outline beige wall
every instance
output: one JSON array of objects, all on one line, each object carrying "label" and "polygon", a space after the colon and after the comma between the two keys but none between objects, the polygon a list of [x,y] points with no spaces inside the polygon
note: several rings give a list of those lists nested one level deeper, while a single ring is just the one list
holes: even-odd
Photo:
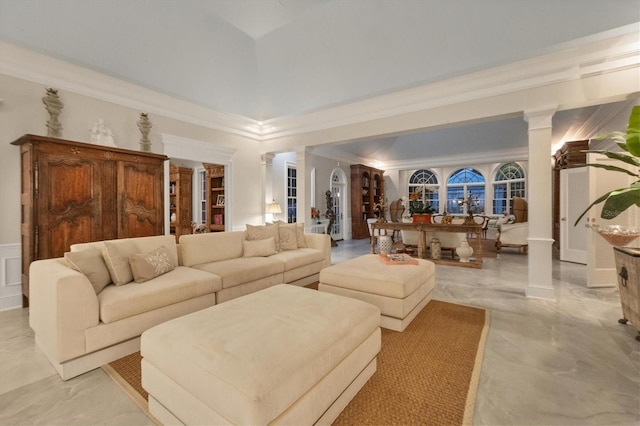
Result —
[{"label": "beige wall", "polygon": [[[20,242],[20,175],[19,148],[10,143],[26,133],[45,135],[48,115],[41,100],[45,93],[44,85],[0,74],[0,180],[0,244],[15,244]],[[233,157],[233,194],[226,198],[233,203],[234,226],[242,226],[246,223],[258,223],[261,219],[260,185],[250,171],[260,169],[259,142],[246,138],[150,113],[152,151],[162,154],[163,150],[160,133],[173,135],[234,148],[236,152]],[[97,119],[102,118],[106,126],[113,131],[116,144],[125,149],[139,149],[140,134],[136,123],[142,111],[62,90],[58,93],[65,106],[59,118],[63,127],[63,138],[85,142],[90,142],[90,129]]]}]

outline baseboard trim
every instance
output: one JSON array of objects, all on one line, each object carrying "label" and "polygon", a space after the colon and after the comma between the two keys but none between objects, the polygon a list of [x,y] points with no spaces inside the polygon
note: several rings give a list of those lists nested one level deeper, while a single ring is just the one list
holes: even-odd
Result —
[{"label": "baseboard trim", "polygon": [[545,287],[527,286],[526,291],[526,295],[528,298],[532,298],[548,300],[554,301],[556,300],[555,293],[553,288]]},{"label": "baseboard trim", "polygon": [[22,278],[21,273],[22,264],[21,253],[21,244],[0,244],[0,311],[8,310],[22,307],[22,287],[21,282]]}]

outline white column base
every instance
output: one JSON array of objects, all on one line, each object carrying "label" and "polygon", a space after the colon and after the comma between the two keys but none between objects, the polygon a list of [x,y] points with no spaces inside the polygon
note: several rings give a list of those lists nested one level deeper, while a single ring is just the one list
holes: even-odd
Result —
[{"label": "white column base", "polygon": [[541,238],[528,238],[529,247],[528,254],[528,281],[526,289],[526,296],[528,297],[549,300],[555,300],[555,294],[552,281],[552,249],[553,239]]}]

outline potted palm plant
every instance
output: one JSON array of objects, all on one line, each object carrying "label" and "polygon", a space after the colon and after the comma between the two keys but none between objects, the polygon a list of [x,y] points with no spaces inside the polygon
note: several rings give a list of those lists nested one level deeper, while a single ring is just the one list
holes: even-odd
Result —
[{"label": "potted palm plant", "polygon": [[[607,220],[613,219],[629,208],[640,208],[640,106],[633,106],[626,132],[614,132],[606,136],[616,142],[623,152],[601,151],[588,151],[602,154],[609,158],[621,161],[627,165],[632,166],[633,170],[613,165],[595,164],[586,164],[585,166],[596,167],[619,173],[625,173],[633,178],[630,185],[607,192],[591,203],[575,222],[575,226],[589,210],[597,204],[604,203],[600,218]],[[623,316],[618,322],[625,325],[629,320],[638,331],[635,339],[640,341],[640,278],[640,249],[620,246],[626,246],[640,236],[640,231],[636,229],[626,229],[616,225],[604,227],[592,226],[604,239],[614,246],[614,252],[619,292]]]},{"label": "potted palm plant", "polygon": [[[628,170],[627,168],[614,165],[593,163],[583,165],[629,175],[634,180],[629,186],[612,190],[604,194],[591,203],[578,218],[574,225],[577,225],[587,212],[596,205],[604,203],[600,217],[605,220],[613,219],[631,207],[640,208],[640,106],[633,106],[626,132],[613,132],[607,135],[602,139],[609,139],[615,142],[623,152],[594,149],[586,152],[598,153],[612,159],[618,160],[628,165],[633,166],[634,170]],[[595,229],[608,241],[615,246],[628,244],[640,236],[640,232],[636,230],[626,230],[616,226]]]}]

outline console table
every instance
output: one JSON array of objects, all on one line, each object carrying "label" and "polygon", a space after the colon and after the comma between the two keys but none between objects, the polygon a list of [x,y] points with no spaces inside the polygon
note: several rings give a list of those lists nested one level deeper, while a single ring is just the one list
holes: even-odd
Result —
[{"label": "console table", "polygon": [[376,230],[402,230],[417,231],[420,233],[418,241],[418,258],[427,259],[426,252],[427,243],[426,238],[427,231],[438,232],[457,232],[469,234],[475,234],[475,239],[472,240],[470,245],[474,248],[474,255],[469,263],[462,263],[458,261],[450,259],[428,259],[435,263],[475,268],[482,268],[482,225],[444,224],[411,223],[389,222],[377,222],[372,224],[371,248],[371,252],[375,254],[375,247],[378,236],[374,231]]}]

